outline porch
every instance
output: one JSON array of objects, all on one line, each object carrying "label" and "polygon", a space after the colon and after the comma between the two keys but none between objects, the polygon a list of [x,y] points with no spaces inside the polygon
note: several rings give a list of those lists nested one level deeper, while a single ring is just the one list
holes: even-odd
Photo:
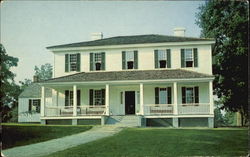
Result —
[{"label": "porch", "polygon": [[[74,118],[78,117],[87,118],[96,117],[101,118],[101,116],[130,115],[134,115],[152,117],[172,117],[189,115],[187,116],[209,116],[213,115],[213,103],[212,80],[195,80],[195,84],[193,80],[183,81],[155,81],[133,82],[125,82],[121,83],[113,82],[86,83],[82,82],[67,84],[59,83],[61,84],[45,84],[42,86],[41,113],[41,119]],[[45,88],[52,88],[52,98],[46,98]],[[198,91],[194,91],[197,86]],[[183,90],[185,87],[186,91]]]}]

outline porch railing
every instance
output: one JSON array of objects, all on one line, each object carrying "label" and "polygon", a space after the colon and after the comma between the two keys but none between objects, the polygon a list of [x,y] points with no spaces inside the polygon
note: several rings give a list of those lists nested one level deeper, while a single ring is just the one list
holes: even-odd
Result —
[{"label": "porch railing", "polygon": [[173,114],[173,104],[145,104],[144,107],[144,114],[147,115],[160,115]]},{"label": "porch railing", "polygon": [[208,103],[193,103],[191,104],[179,104],[178,107],[178,113],[181,114],[209,114],[210,112],[210,104]]},{"label": "porch railing", "polygon": [[[45,116],[50,117],[62,117],[73,116],[73,106],[46,106],[45,109]],[[77,106],[77,112],[76,110],[77,116],[92,115],[101,115],[105,114],[105,105],[101,105],[97,106]]]}]

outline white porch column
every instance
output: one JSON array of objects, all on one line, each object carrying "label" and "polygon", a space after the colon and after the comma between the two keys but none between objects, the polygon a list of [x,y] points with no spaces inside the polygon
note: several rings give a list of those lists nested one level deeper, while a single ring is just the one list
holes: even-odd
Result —
[{"label": "white porch column", "polygon": [[210,104],[210,114],[214,114],[214,106],[213,93],[213,81],[209,81],[209,98],[210,102],[209,100]]},{"label": "white porch column", "polygon": [[109,102],[109,84],[106,84],[105,89],[105,97],[106,111],[106,115],[110,115]]},{"label": "white porch column", "polygon": [[144,115],[144,108],[143,95],[144,97],[143,88],[143,83],[140,83],[140,111],[141,115]]},{"label": "white porch column", "polygon": [[45,87],[43,86],[41,86],[41,117],[44,117],[45,115]]},{"label": "white porch column", "polygon": [[77,87],[75,84],[73,87],[73,116],[77,116]]},{"label": "white porch column", "polygon": [[174,111],[174,115],[177,115],[178,113],[178,106],[177,99],[178,101],[177,96],[177,82],[174,82],[173,85],[173,103],[174,107],[173,105],[174,109],[173,113]]}]

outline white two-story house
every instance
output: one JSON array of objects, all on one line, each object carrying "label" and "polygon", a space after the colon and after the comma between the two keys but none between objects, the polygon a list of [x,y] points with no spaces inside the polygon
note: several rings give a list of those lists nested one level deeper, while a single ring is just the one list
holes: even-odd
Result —
[{"label": "white two-story house", "polygon": [[[184,37],[185,29],[175,29],[175,36],[157,35],[148,35],[120,36],[108,38],[102,38],[102,34],[95,34],[95,40],[84,42],[46,47],[54,54],[54,75],[53,79],[43,81],[38,83],[40,87],[40,119],[42,124],[71,124],[75,125],[88,124],[143,126],[171,126],[175,127],[198,126],[213,127],[214,110],[213,97],[212,52],[212,45],[215,41],[211,39]],[[52,93],[47,94],[48,91]]]}]

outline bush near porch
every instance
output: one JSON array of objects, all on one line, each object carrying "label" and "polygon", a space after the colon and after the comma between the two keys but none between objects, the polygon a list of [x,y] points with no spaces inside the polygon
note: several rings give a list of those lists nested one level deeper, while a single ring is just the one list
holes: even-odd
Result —
[{"label": "bush near porch", "polygon": [[114,136],[95,141],[72,148],[46,156],[47,157],[80,157],[84,156],[99,157],[109,157],[113,156],[120,157],[140,157],[171,156],[169,157],[178,156],[246,156],[248,152],[248,136],[247,129],[231,128],[205,129],[174,129],[152,128],[129,128],[131,129],[126,129],[115,135]]},{"label": "bush near porch", "polygon": [[2,145],[3,149],[6,149],[18,146],[20,146],[41,142],[46,141],[52,139],[59,138],[65,136],[74,134],[86,131],[92,128],[92,126],[82,126],[60,125],[62,126],[56,125],[57,126],[51,125],[30,124],[5,123],[2,123]]}]

